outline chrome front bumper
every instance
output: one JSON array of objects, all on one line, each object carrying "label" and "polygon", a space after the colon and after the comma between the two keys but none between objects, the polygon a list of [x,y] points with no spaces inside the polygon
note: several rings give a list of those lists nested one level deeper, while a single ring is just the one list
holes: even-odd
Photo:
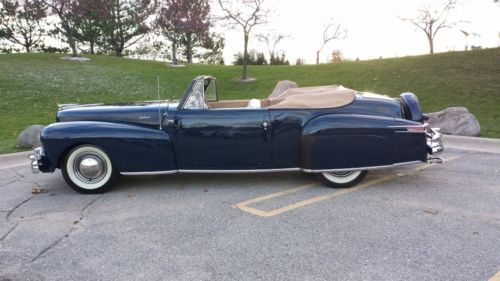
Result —
[{"label": "chrome front bumper", "polygon": [[444,149],[444,148],[442,140],[442,135],[439,128],[428,128],[426,134],[427,143],[428,153],[433,155],[441,153]]},{"label": "chrome front bumper", "polygon": [[43,149],[40,147],[33,149],[33,153],[28,156],[28,160],[29,158],[31,161],[31,172],[35,174],[40,172],[39,167],[39,162],[43,153]]}]

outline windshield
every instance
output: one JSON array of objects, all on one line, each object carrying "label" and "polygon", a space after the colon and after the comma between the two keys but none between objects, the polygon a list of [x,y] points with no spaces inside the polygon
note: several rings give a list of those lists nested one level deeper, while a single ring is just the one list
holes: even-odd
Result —
[{"label": "windshield", "polygon": [[218,100],[217,93],[216,80],[214,79],[206,79],[204,80],[205,86],[205,100],[208,102],[213,102]]},{"label": "windshield", "polygon": [[207,102],[211,102],[218,101],[216,81],[215,78],[207,76],[201,76],[194,79],[191,85],[192,85],[184,103],[183,109],[208,109]]},{"label": "windshield", "polygon": [[187,99],[184,105],[184,109],[204,109],[208,108],[204,100],[204,82],[201,80],[197,80],[199,81],[196,81],[192,88],[191,92],[187,98]]}]

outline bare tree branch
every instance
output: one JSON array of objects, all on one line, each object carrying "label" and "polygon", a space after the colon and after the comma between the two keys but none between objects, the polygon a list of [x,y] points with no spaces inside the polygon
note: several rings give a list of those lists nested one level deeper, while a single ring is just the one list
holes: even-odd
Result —
[{"label": "bare tree branch", "polygon": [[[340,24],[341,23],[335,23],[331,22],[325,26],[323,32],[323,39],[322,44],[318,50],[316,52],[316,64],[319,64],[319,56],[322,50],[323,50],[327,43],[333,40],[341,40],[346,38],[347,36],[347,29]],[[335,31],[331,32],[330,31],[332,27]]]},{"label": "bare tree branch", "polygon": [[417,15],[413,18],[403,18],[402,20],[409,22],[425,33],[427,39],[429,44],[429,50],[430,54],[434,54],[434,41],[437,34],[439,30],[446,28],[453,28],[456,24],[456,22],[449,22],[447,17],[450,11],[460,4],[459,0],[447,0],[445,4],[441,8],[437,10],[429,5],[421,9],[417,10]]},{"label": "bare tree branch", "polygon": [[259,40],[265,43],[268,50],[269,58],[270,62],[272,62],[277,56],[277,52],[279,52],[277,49],[278,45],[284,40],[291,37],[291,36],[283,34],[276,31],[270,31],[270,32],[263,34],[258,34],[257,37]]},{"label": "bare tree branch", "polygon": [[243,64],[242,75],[241,79],[243,80],[247,79],[248,48],[249,38],[252,30],[255,26],[267,23],[267,17],[268,11],[261,8],[265,0],[235,0],[231,1],[223,0],[217,0],[225,16],[221,18],[239,27],[243,33],[244,41]]}]

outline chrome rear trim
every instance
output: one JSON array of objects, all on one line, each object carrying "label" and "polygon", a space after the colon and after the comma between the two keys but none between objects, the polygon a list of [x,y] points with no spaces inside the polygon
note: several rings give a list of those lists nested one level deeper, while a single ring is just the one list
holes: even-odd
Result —
[{"label": "chrome rear trim", "polygon": [[439,128],[428,128],[426,134],[426,142],[429,154],[433,154],[434,155],[443,152],[444,148],[444,146],[442,140],[442,135]]},{"label": "chrome rear trim", "polygon": [[422,161],[411,161],[409,162],[404,162],[392,164],[391,165],[373,166],[366,167],[352,168],[331,169],[319,169],[315,170],[309,169],[302,169],[303,172],[312,173],[334,172],[350,171],[367,170],[371,170],[389,168],[405,165],[413,164],[422,163]]}]

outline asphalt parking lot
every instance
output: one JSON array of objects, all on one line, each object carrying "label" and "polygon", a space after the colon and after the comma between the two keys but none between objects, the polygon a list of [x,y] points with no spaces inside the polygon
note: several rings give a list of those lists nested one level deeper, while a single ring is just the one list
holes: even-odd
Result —
[{"label": "asphalt parking lot", "polygon": [[[500,280],[500,158],[500,154],[453,149],[447,149],[443,156],[448,160],[440,165],[421,164],[370,172],[361,184],[352,189],[332,189],[321,186],[311,175],[300,173],[252,174],[233,175],[187,174],[147,177],[124,177],[111,192],[101,195],[81,195],[68,188],[59,173],[31,175],[27,159],[25,166],[3,167],[0,172],[0,280],[420,280]],[[31,194],[36,190],[48,192]]]}]

